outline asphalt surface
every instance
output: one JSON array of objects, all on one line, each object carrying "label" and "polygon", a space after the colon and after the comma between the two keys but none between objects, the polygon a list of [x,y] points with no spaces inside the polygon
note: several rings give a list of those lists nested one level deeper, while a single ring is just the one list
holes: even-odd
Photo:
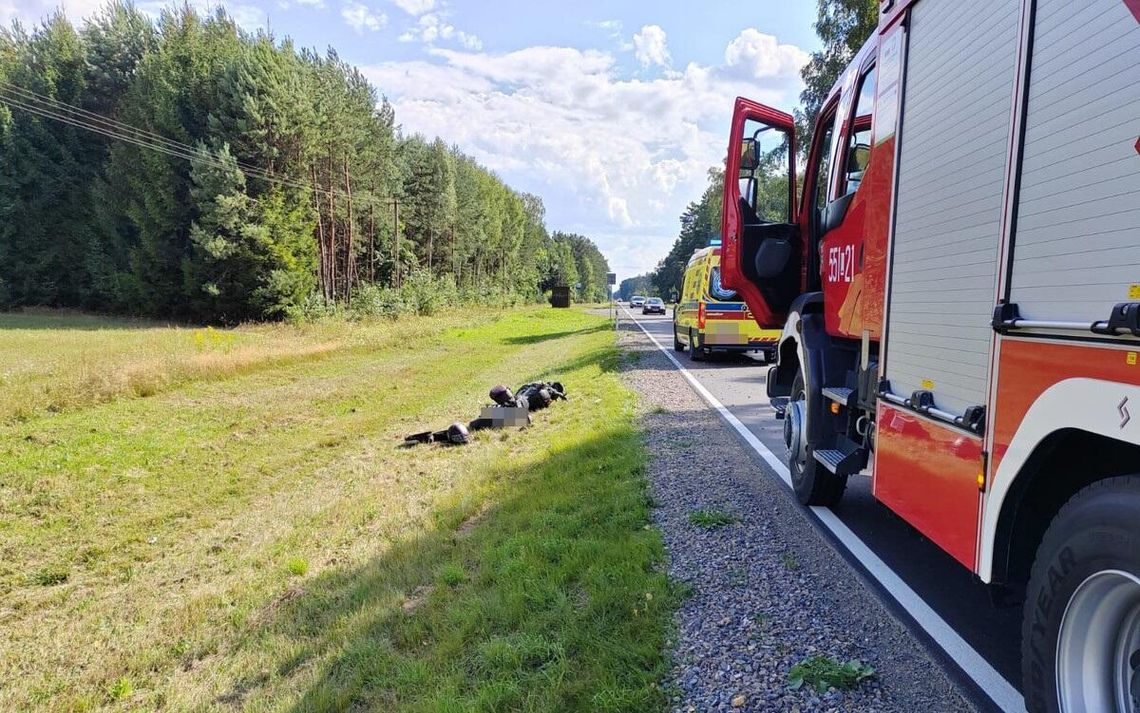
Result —
[{"label": "asphalt surface", "polygon": [[[1020,690],[1020,606],[995,606],[985,585],[938,547],[872,497],[868,476],[852,476],[842,502],[833,512],[1009,682]],[[716,355],[710,360],[693,362],[686,352],[675,356],[707,389],[777,456],[783,458],[782,422],[776,419],[765,392],[766,365],[744,355]],[[664,346],[672,345],[672,316],[641,315],[639,310],[622,313],[622,318],[634,317]],[[962,672],[952,670],[980,710],[995,709],[992,703]],[[892,607],[919,638],[925,638],[922,628],[897,607]],[[958,668],[947,656],[940,658],[949,669]],[[938,648],[926,638],[930,649]]]}]

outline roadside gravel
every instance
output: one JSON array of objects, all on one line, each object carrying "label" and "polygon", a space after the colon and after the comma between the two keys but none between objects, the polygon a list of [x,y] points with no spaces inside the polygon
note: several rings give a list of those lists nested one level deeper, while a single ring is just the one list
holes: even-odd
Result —
[{"label": "roadside gravel", "polygon": [[[936,662],[885,608],[861,577],[814,528],[786,488],[756,460],[640,330],[627,322],[618,339],[630,355],[623,368],[623,378],[639,395],[647,444],[652,456],[648,476],[655,503],[654,519],[667,545],[669,576],[692,587],[677,616],[672,669],[664,685],[674,711],[775,711],[844,713],[859,711],[939,712],[973,710]],[[788,672],[797,662],[819,654],[842,662],[855,658],[875,668],[875,676],[852,690],[820,694],[807,686],[795,691],[788,688]],[[690,514],[697,510],[722,511],[736,518],[732,524],[709,529],[691,523]]]}]

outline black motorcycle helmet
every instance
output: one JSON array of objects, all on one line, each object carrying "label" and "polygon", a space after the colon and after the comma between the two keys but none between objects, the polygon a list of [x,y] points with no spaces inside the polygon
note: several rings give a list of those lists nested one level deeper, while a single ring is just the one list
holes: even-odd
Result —
[{"label": "black motorcycle helmet", "polygon": [[501,406],[505,406],[514,405],[514,395],[510,389],[503,385],[496,385],[490,390],[489,395],[493,402]]},{"label": "black motorcycle helmet", "polygon": [[457,422],[450,425],[447,430],[447,435],[448,443],[455,445],[463,445],[469,443],[470,437],[467,427]]}]

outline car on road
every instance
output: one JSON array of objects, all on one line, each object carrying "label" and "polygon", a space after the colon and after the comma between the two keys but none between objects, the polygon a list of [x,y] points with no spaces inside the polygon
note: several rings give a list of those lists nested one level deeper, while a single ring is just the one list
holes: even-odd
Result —
[{"label": "car on road", "polygon": [[666,308],[664,302],[659,298],[654,297],[646,300],[643,305],[642,312],[643,315],[654,314],[666,315]]},{"label": "car on road", "polygon": [[746,305],[735,291],[722,287],[720,273],[720,247],[710,246],[695,251],[686,268],[680,301],[673,312],[674,351],[681,352],[688,348],[691,361],[700,360],[714,351],[727,352],[762,352],[768,362],[774,361],[776,345],[782,330],[761,328]]},{"label": "car on road", "polygon": [[630,307],[633,308],[643,307],[646,300],[645,296],[637,295],[633,295],[630,300]]}]

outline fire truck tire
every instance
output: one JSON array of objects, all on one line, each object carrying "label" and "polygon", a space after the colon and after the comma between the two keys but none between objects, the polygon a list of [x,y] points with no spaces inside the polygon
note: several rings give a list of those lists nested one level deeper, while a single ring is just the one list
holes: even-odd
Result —
[{"label": "fire truck tire", "polygon": [[700,344],[699,339],[699,334],[690,329],[688,333],[689,341],[688,347],[689,349],[689,357],[691,361],[701,361],[703,358],[703,348]]},{"label": "fire truck tire", "polygon": [[1029,713],[1068,713],[1078,711],[1122,712],[1140,710],[1140,474],[1101,480],[1079,491],[1063,507],[1051,523],[1037,551],[1029,581],[1022,628],[1022,672],[1026,705]]},{"label": "fire truck tire", "polygon": [[684,343],[680,341],[678,336],[676,322],[673,325],[673,350],[678,353],[683,352],[685,347]]},{"label": "fire truck tire", "polygon": [[[847,478],[830,472],[811,456],[811,450],[815,445],[807,441],[804,448],[799,448],[796,453],[789,449],[788,462],[793,488],[798,499],[803,505],[831,507],[838,503],[845,489]],[[785,417],[785,428],[799,427],[799,438],[808,439],[807,423],[813,418],[821,418],[820,405],[807,398],[802,372],[796,375],[791,390],[789,408],[799,408],[799,425],[786,420],[792,415],[789,411]]]}]

